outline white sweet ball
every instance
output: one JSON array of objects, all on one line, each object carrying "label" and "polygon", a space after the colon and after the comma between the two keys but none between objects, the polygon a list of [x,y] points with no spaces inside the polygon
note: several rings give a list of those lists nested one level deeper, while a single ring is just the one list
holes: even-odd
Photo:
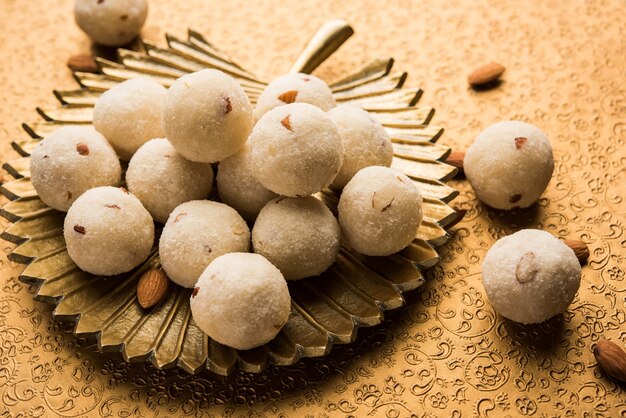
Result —
[{"label": "white sweet ball", "polygon": [[580,264],[572,249],[546,231],[528,229],[520,231],[497,241],[488,252],[482,264],[483,284],[488,298],[495,310],[505,317],[520,323],[539,323],[566,311],[572,301],[580,285],[581,269]]},{"label": "white sweet ball", "polygon": [[343,163],[339,172],[331,184],[331,188],[341,190],[356,173],[363,168],[370,166],[390,166],[393,158],[393,149],[389,135],[380,122],[373,119],[367,111],[353,106],[343,105],[331,110],[327,113],[329,117],[337,126],[343,142],[344,154]]},{"label": "white sweet ball", "polygon": [[204,162],[218,162],[238,152],[246,142],[253,125],[252,107],[245,92],[236,80],[223,72],[212,69],[208,69],[186,75],[175,81],[168,91],[163,110],[163,126],[167,137],[179,153],[191,161]]},{"label": "white sweet ball", "polygon": [[336,219],[327,207],[316,198],[310,196],[303,198],[292,198],[280,197],[269,202],[261,211],[253,228],[252,237],[254,252],[262,255],[280,270],[287,280],[295,280],[320,274],[333,264],[340,249],[340,229]]},{"label": "white sweet ball", "polygon": [[161,107],[166,95],[166,89],[158,83],[146,78],[136,78],[122,82],[104,93],[95,103],[93,118],[93,124],[96,129],[103,134],[119,155],[121,159],[128,161],[140,146],[149,140],[163,136],[161,121]]},{"label": "white sweet ball", "polygon": [[515,208],[524,208],[534,204],[545,190],[551,178],[554,167],[552,148],[548,139],[537,127],[520,121],[506,121],[494,124],[481,132],[465,154],[464,163],[464,171],[478,198],[489,206],[499,209],[508,210]]},{"label": "white sweet ball", "polygon": [[241,350],[247,350],[264,344],[272,340],[287,322],[291,308],[291,300],[287,285],[280,271],[267,260],[258,254],[246,253],[230,253],[217,258],[204,270],[195,287],[190,300],[190,306],[194,321],[209,337],[222,344]]},{"label": "white sweet ball", "polygon": [[251,158],[250,148],[246,145],[243,150],[232,156],[220,162],[216,179],[219,196],[223,202],[237,210],[242,217],[248,221],[253,222],[256,218],[258,214],[268,201],[269,201],[279,196],[265,187],[255,178]]},{"label": "white sweet ball", "polygon": [[213,179],[213,171],[210,164],[192,162],[185,159],[177,152],[167,139],[159,138],[149,141],[140,147],[129,162],[126,178],[127,186],[130,192],[136,195],[157,222],[165,223],[173,210],[182,203],[193,200],[207,199],[211,190]]},{"label": "white sweet ball", "polygon": [[68,210],[64,223],[64,236],[70,258],[83,270],[96,275],[109,276],[128,272],[146,260],[150,253],[154,240],[154,223],[149,213],[137,198],[124,189],[113,187],[99,187],[88,190],[78,198]]},{"label": "white sweet ball", "polygon": [[316,107],[305,103],[294,103],[273,109],[264,115],[255,126],[250,137],[252,159],[256,178],[267,188],[278,194],[292,197],[309,195],[318,192],[331,183],[341,166],[343,159],[343,145],[338,129],[326,114]]},{"label": "white sweet ball", "polygon": [[121,167],[118,159],[114,151],[103,136],[90,127],[67,126],[59,128],[50,134],[37,145],[31,154],[30,163],[30,169],[31,181],[41,200],[49,206],[60,211],[67,211],[74,201],[86,191],[92,188],[102,186],[117,186],[121,181]]},{"label": "white sweet ball", "polygon": [[336,106],[335,100],[330,89],[326,83],[320,79],[310,74],[295,73],[284,75],[272,81],[258,98],[254,113],[256,120],[260,119],[267,112],[279,106],[292,103],[307,103],[318,107],[325,112]]},{"label": "white sweet ball", "polygon": [[76,0],[74,8],[75,21],[78,25],[94,42],[108,46],[121,46],[127,44],[137,36],[145,22],[148,11],[148,5],[147,0]]},{"label": "white sweet ball", "polygon": [[204,269],[216,258],[224,254],[234,252],[248,252],[250,244],[250,232],[246,223],[235,210],[224,204],[206,200],[185,202],[177,207],[170,215],[160,237],[159,248],[160,257],[163,268],[172,281],[184,287],[190,288],[194,286]]},{"label": "white sweet ball", "polygon": [[360,253],[371,256],[385,256],[398,252],[410,244],[415,238],[423,217],[422,208],[422,195],[412,180],[403,174],[391,168],[376,166],[372,166],[360,170],[346,185],[341,195],[338,208],[339,216],[339,221],[343,234],[353,249]]}]

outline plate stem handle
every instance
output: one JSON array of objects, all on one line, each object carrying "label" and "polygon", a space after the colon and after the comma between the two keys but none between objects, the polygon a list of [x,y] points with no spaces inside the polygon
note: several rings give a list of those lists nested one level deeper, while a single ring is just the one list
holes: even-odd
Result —
[{"label": "plate stem handle", "polygon": [[290,71],[292,73],[310,73],[331,55],[354,33],[354,29],[344,20],[331,20],[324,24],[313,36],[307,44]]}]

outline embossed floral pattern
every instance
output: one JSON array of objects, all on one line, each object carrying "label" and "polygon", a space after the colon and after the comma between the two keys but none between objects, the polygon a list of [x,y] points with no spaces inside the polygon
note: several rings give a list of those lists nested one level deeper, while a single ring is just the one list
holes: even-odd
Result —
[{"label": "embossed floral pattern", "polygon": [[435,408],[441,409],[445,409],[448,403],[448,398],[440,392],[436,392],[428,397],[432,406]]}]

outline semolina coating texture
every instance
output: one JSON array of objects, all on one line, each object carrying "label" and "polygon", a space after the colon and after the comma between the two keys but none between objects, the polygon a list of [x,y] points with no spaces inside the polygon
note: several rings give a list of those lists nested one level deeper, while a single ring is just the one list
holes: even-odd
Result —
[{"label": "semolina coating texture", "polygon": [[147,78],[140,77],[125,81],[113,87],[101,95],[96,102],[94,109],[93,124],[97,131],[103,134],[122,160],[129,161],[138,148],[146,142],[155,138],[163,137],[161,122],[161,107],[166,94],[166,89],[158,83]]},{"label": "semolina coating texture", "polygon": [[192,288],[206,267],[215,259],[221,255],[233,252],[248,252],[250,245],[250,232],[246,223],[235,210],[225,204],[206,200],[185,202],[179,206],[171,213],[160,237],[159,248],[160,257],[163,268],[172,281],[186,288]]},{"label": "semolina coating texture", "polygon": [[318,108],[307,103],[295,103],[275,108],[263,116],[255,126],[250,137],[252,160],[255,176],[264,187],[278,194],[293,197],[304,197],[318,192],[330,184],[340,169],[343,161],[343,147],[341,137],[337,128],[327,115]]},{"label": "semolina coating texture", "polygon": [[89,189],[101,186],[117,186],[121,181],[121,166],[116,154],[105,138],[91,127],[85,126],[69,126],[59,128],[51,133],[38,144],[31,154],[30,163],[31,181],[41,200],[49,206],[60,211],[67,211],[76,199]]},{"label": "semolina coating texture", "polygon": [[165,135],[179,153],[188,160],[199,162],[218,162],[238,152],[243,146],[248,138],[254,122],[252,107],[245,92],[235,79],[219,70],[208,69],[186,75],[176,80],[168,90],[162,113]]},{"label": "semolina coating texture", "polygon": [[279,196],[265,187],[255,178],[251,157],[250,147],[247,144],[240,152],[220,162],[216,179],[218,191],[220,198],[223,202],[237,210],[242,217],[249,222],[253,222],[262,208],[264,207],[267,202]]},{"label": "semolina coating texture", "polygon": [[167,139],[159,138],[149,141],[140,147],[130,161],[126,175],[126,180],[129,191],[139,198],[142,203],[151,214],[155,221],[165,223],[173,210],[182,203],[193,200],[200,200],[208,197],[212,187],[213,179],[213,171],[210,164],[192,162],[187,160],[177,153]]},{"label": "semolina coating texture", "polygon": [[138,35],[145,22],[148,11],[148,0],[75,0],[74,15],[77,25],[96,43],[108,46],[121,46],[127,44]]},{"label": "semolina coating texture", "polygon": [[230,253],[218,257],[204,270],[197,283],[190,300],[191,311],[194,321],[209,337],[222,344],[241,350],[247,350],[264,344],[272,340],[287,322],[291,308],[291,300],[287,284],[279,270],[261,255],[250,253]]},{"label": "semolina coating texture", "polygon": [[527,207],[535,203],[546,189],[554,169],[554,162],[551,144],[545,134],[535,126],[521,121],[504,121],[492,125],[480,133],[465,155],[464,162],[464,171],[478,198],[489,206],[504,210]]},{"label": "semolina coating texture", "polygon": [[154,242],[154,223],[149,213],[137,198],[124,189],[106,186],[91,189],[80,196],[72,205],[68,211],[64,223],[64,236],[70,258],[83,270],[96,275],[109,276],[128,272],[146,260],[150,253]]},{"label": "semolina coating texture", "polygon": [[272,200],[261,210],[252,231],[252,237],[254,252],[262,255],[278,268],[287,280],[297,280],[307,277],[319,275],[335,262],[339,251],[341,234],[338,222],[329,209],[319,200],[310,196],[303,198],[290,198],[282,197]]},{"label": "semolina coating texture", "polygon": [[420,192],[413,181],[398,171],[387,167],[371,166],[361,170],[348,182],[341,195],[338,208],[340,225],[344,236],[355,251],[370,256],[386,256],[398,252],[410,244],[415,238],[423,217],[422,204],[423,200]]},{"label": "semolina coating texture", "polygon": [[580,286],[581,272],[580,264],[572,249],[546,231],[526,229],[500,239],[491,248],[486,255],[482,265],[483,284],[489,301],[496,311],[508,319],[525,324],[542,322],[554,316],[565,312],[573,300]]},{"label": "semolina coating texture", "polygon": [[326,112],[336,106],[336,103],[331,90],[325,82],[311,74],[294,73],[292,74],[287,74],[277,78],[270,83],[259,97],[254,112],[255,119],[259,120],[264,114],[273,109],[280,106],[291,103],[307,103],[315,106]]},{"label": "semolina coating texture", "polygon": [[334,179],[330,187],[340,191],[356,173],[363,168],[370,166],[390,166],[393,158],[393,150],[389,135],[380,122],[372,118],[368,112],[358,107],[343,105],[330,110],[327,114],[338,128],[342,140],[344,151],[343,163],[339,172]]}]

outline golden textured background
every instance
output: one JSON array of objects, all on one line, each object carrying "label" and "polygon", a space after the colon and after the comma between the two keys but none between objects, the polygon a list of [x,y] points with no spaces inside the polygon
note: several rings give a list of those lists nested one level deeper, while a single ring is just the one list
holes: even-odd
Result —
[{"label": "golden textured background", "polygon": [[[453,229],[453,238],[446,246],[442,263],[431,271],[423,288],[407,296],[408,306],[388,315],[384,325],[361,332],[356,344],[335,347],[325,359],[307,359],[290,368],[272,368],[260,375],[237,373],[225,379],[206,373],[192,378],[179,371],[160,372],[147,365],[127,365],[114,355],[98,355],[64,331],[64,324],[52,323],[49,306],[32,301],[33,290],[16,279],[24,267],[6,260],[11,244],[0,242],[4,255],[0,260],[0,416],[277,416],[509,416],[626,416],[626,391],[599,372],[591,350],[599,337],[626,342],[626,202],[624,198],[626,175],[626,90],[623,83],[626,70],[626,4],[622,1],[358,1],[249,1],[151,0],[151,10],[143,35],[149,42],[164,45],[163,32],[183,35],[190,26],[266,79],[287,71],[312,33],[329,18],[346,18],[357,33],[316,72],[329,81],[376,57],[395,56],[397,68],[409,71],[408,85],[425,89],[421,103],[437,108],[433,123],[447,128],[441,142],[459,149],[467,147],[480,130],[500,119],[520,119],[539,125],[552,140],[558,168],[546,194],[535,208],[513,215],[492,211],[477,203],[465,180],[453,182],[463,193],[452,204],[468,210],[467,218]],[[76,87],[64,63],[70,55],[89,51],[89,43],[73,24],[70,0],[0,0],[0,149],[2,160],[15,157],[9,141],[22,135],[20,122],[35,120],[34,106],[54,104],[52,89]],[[591,248],[591,261],[584,268],[580,293],[566,314],[539,326],[519,326],[496,315],[486,300],[480,280],[480,261],[496,239],[523,227],[540,227],[560,236],[585,240]],[[472,68],[493,58],[508,67],[502,85],[493,91],[475,92],[467,88],[466,75]]]}]

